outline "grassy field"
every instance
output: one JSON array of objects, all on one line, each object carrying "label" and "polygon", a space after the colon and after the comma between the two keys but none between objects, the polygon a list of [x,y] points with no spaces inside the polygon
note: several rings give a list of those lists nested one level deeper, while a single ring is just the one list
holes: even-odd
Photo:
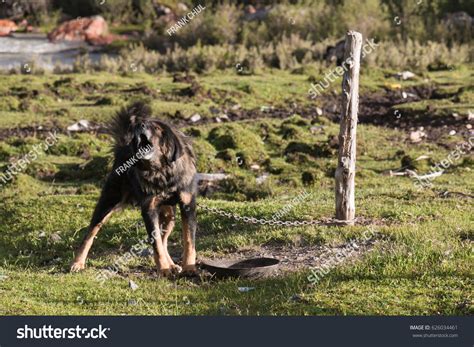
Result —
[{"label": "grassy field", "polygon": [[[336,166],[338,125],[329,106],[334,100],[332,90],[339,91],[340,81],[335,82],[325,96],[313,101],[306,96],[311,80],[321,78],[321,70],[293,73],[276,70],[244,77],[231,71],[196,76],[194,81],[183,80],[184,76],[165,76],[131,72],[126,74],[3,75],[0,87],[0,172],[5,172],[9,164],[27,154],[35,144],[43,143],[48,130],[57,129],[61,135],[58,141],[0,189],[0,314],[41,315],[47,314],[248,315],[464,315],[473,313],[472,252],[474,225],[472,206],[474,179],[472,152],[461,156],[428,188],[418,190],[412,178],[405,176],[387,176],[385,172],[406,167],[423,174],[469,138],[468,113],[474,111],[473,66],[459,66],[452,70],[424,73],[413,80],[401,82],[389,76],[393,71],[372,70],[361,77],[362,102],[366,96],[428,89],[437,91],[429,97],[408,98],[403,105],[388,107],[379,124],[369,121],[359,124],[356,188],[357,215],[367,223],[350,227],[322,226],[287,228],[246,225],[198,210],[197,257],[227,257],[237,252],[284,247],[295,250],[318,246],[336,249],[360,238],[368,228],[376,233],[370,247],[355,259],[349,259],[333,269],[315,285],[309,283],[310,264],[274,278],[257,280],[161,279],[154,274],[151,256],[131,258],[117,275],[101,284],[96,280],[100,271],[112,265],[146,236],[138,211],[130,209],[115,215],[101,232],[93,248],[85,271],[76,275],[68,272],[71,260],[89,220],[110,162],[111,140],[101,129],[118,109],[136,98],[149,100],[157,116],[176,124],[193,139],[200,172],[226,172],[232,176],[208,196],[200,198],[200,203],[250,217],[271,218],[304,191],[311,196],[294,205],[282,219],[304,220],[334,217],[334,171]],[[81,118],[91,121],[97,131],[67,133],[65,128]],[[414,144],[408,139],[421,121],[428,136]],[[179,222],[171,238],[172,253],[180,254]],[[222,122],[224,113],[235,114],[236,122]],[[203,118],[193,125],[188,119],[197,113]],[[256,178],[265,173],[270,175],[262,184]],[[370,120],[370,104],[361,115]],[[129,279],[139,285],[137,290],[129,289]],[[239,292],[238,287],[255,287],[250,292]],[[394,110],[401,111],[401,118],[397,120]],[[316,107],[322,108],[322,115],[317,115]]]}]

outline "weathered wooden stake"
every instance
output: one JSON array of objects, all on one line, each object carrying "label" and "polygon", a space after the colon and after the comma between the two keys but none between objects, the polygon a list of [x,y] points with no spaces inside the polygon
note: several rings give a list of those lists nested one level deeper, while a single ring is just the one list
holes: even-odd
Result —
[{"label": "weathered wooden stake", "polygon": [[336,187],[335,191],[336,199],[336,219],[342,220],[349,224],[353,224],[355,216],[355,174],[356,152],[356,132],[358,117],[359,89],[359,80],[360,62],[362,43],[362,35],[354,31],[349,31],[346,36],[345,45],[345,50],[343,66],[345,70],[342,83],[342,107],[340,124],[338,164],[335,175]]}]

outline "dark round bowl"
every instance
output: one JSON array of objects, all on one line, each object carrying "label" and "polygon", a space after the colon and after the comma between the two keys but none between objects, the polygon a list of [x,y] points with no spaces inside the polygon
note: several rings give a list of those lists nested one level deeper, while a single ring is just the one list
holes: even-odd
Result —
[{"label": "dark round bowl", "polygon": [[203,260],[201,263],[201,267],[209,272],[219,278],[232,277],[257,278],[267,277],[275,272],[280,262],[278,259],[261,257],[259,258],[240,259],[230,260]]}]

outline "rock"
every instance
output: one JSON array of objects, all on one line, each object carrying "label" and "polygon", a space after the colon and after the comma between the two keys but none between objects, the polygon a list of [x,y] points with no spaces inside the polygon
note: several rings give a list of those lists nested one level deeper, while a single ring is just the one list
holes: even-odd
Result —
[{"label": "rock", "polygon": [[129,286],[132,291],[134,291],[138,289],[139,287],[134,281],[130,280],[129,281]]},{"label": "rock", "polygon": [[416,97],[418,96],[412,93],[410,93],[402,92],[402,97],[405,99],[409,97]]},{"label": "rock", "polygon": [[235,111],[240,109],[241,107],[241,105],[239,104],[234,104],[231,108],[231,110]]},{"label": "rock", "polygon": [[178,10],[183,11],[183,12],[188,11],[189,7],[188,9],[188,6],[183,3],[179,2],[177,6]]},{"label": "rock", "polygon": [[472,113],[469,109],[468,114],[468,120],[473,120],[474,118],[474,113]]},{"label": "rock", "polygon": [[256,178],[256,182],[257,184],[261,184],[265,182],[268,178],[269,176],[270,175],[266,173]]},{"label": "rock", "polygon": [[416,143],[421,142],[424,137],[426,137],[426,133],[425,133],[421,130],[416,130],[418,131],[413,131],[411,132],[409,137],[411,142],[414,143]]},{"label": "rock", "polygon": [[451,130],[449,133],[450,136],[454,136],[456,133],[456,131],[455,130]]},{"label": "rock", "polygon": [[414,78],[416,75],[413,73],[409,71],[402,71],[404,72],[399,72],[394,75],[395,78],[402,80],[406,80]]},{"label": "rock", "polygon": [[48,39],[52,42],[63,40],[68,41],[85,41],[93,45],[104,45],[109,44],[119,37],[117,36],[108,34],[108,25],[102,16],[94,16],[93,17],[79,18],[64,22],[51,32],[48,35]]},{"label": "rock", "polygon": [[468,129],[472,129],[472,125],[470,124],[466,124],[466,128]]},{"label": "rock", "polygon": [[227,114],[220,114],[218,118],[220,118],[221,121],[230,121],[230,119]]},{"label": "rock", "polygon": [[17,30],[18,28],[18,26],[13,21],[5,19],[0,19],[0,37],[10,35],[10,33]]},{"label": "rock", "polygon": [[87,120],[81,120],[67,127],[67,130],[70,131],[74,132],[79,131],[84,131],[89,129],[90,127],[90,122]]},{"label": "rock", "polygon": [[260,169],[260,166],[257,164],[253,164],[250,166],[250,170],[251,169],[256,171]]},{"label": "rock", "polygon": [[312,126],[310,129],[310,131],[312,134],[316,134],[324,131],[324,127],[322,126]]},{"label": "rock", "polygon": [[61,241],[62,239],[60,235],[58,234],[60,233],[54,233],[50,235],[50,238],[53,243],[56,243]]},{"label": "rock", "polygon": [[318,116],[322,116],[323,112],[323,110],[321,108],[317,107],[316,108],[316,113]]},{"label": "rock", "polygon": [[200,115],[197,113],[193,115],[190,119],[190,121],[194,123],[199,121],[201,119],[201,115]]},{"label": "rock", "polygon": [[172,10],[170,8],[160,4],[159,4],[155,7],[155,11],[156,11],[158,16],[167,15],[171,14],[172,12]]}]

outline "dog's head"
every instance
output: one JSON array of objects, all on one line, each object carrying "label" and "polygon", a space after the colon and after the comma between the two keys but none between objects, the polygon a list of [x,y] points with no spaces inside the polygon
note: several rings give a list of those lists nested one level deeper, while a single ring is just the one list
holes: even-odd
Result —
[{"label": "dog's head", "polygon": [[164,164],[170,164],[177,160],[184,154],[186,145],[184,137],[177,131],[167,124],[158,120],[152,118],[152,110],[145,102],[136,102],[130,106],[121,110],[112,120],[110,129],[115,141],[116,150],[119,151],[125,147],[128,147],[132,155],[142,163],[147,163],[154,166],[160,166]]},{"label": "dog's head", "polygon": [[132,117],[131,119],[129,132],[130,136],[130,140],[129,145],[133,154],[140,160],[158,164],[165,162],[168,164],[172,163],[181,157],[183,153],[183,145],[175,131],[168,125],[162,122],[148,118]]}]

